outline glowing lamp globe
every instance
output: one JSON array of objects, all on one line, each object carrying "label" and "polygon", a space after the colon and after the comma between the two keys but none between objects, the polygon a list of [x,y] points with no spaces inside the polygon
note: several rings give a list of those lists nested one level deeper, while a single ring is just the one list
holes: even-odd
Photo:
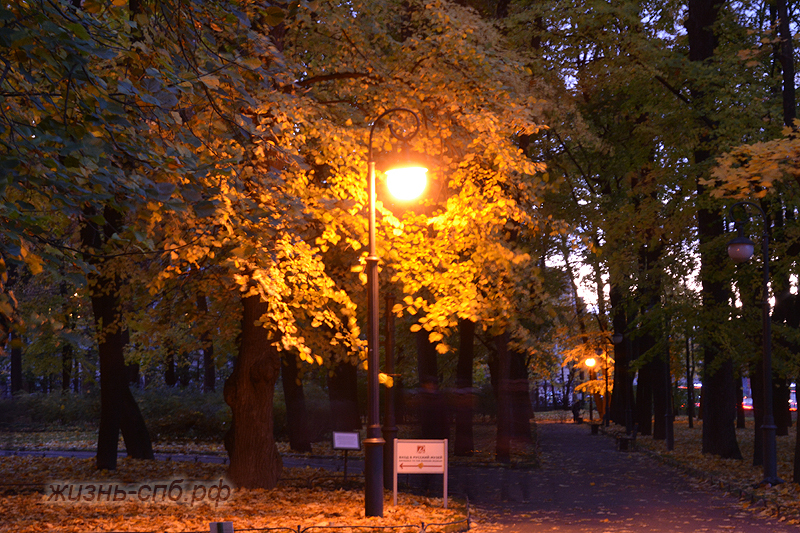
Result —
[{"label": "glowing lamp globe", "polygon": [[742,263],[748,261],[752,256],[754,252],[755,246],[754,242],[748,238],[743,236],[738,236],[728,243],[727,249],[729,257],[736,263]]},{"label": "glowing lamp globe", "polygon": [[591,368],[595,366],[596,364],[596,360],[593,358],[588,358],[585,362],[586,366],[590,367]]},{"label": "glowing lamp globe", "polygon": [[427,168],[416,166],[408,166],[406,167],[396,168],[386,171],[388,189],[393,196],[399,200],[404,201],[413,200],[421,196],[425,189],[427,184]]}]

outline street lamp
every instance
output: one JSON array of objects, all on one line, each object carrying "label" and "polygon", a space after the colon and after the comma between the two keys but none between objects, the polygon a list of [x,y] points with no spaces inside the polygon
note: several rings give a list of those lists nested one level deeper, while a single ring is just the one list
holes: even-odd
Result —
[{"label": "street lamp", "polygon": [[[366,259],[367,283],[368,343],[368,396],[366,437],[364,441],[365,453],[365,516],[383,517],[383,448],[385,441],[382,436],[379,415],[379,303],[378,262],[375,233],[376,173],[376,165],[373,155],[373,138],[376,126],[384,118],[393,114],[409,114],[414,121],[413,128],[399,131],[390,123],[388,128],[392,137],[406,145],[418,132],[420,123],[419,118],[414,111],[404,108],[392,108],[377,116],[370,129],[368,148],[368,192],[369,214],[369,238],[368,255]],[[427,169],[419,166],[407,165],[392,171],[389,186],[393,193],[407,180],[416,183],[417,196],[424,190],[425,173]],[[401,195],[403,200],[412,199],[411,193]]]},{"label": "street lamp", "polygon": [[[590,381],[594,381],[593,369],[596,364],[596,360],[593,358],[589,358],[585,361],[585,365],[589,368],[589,377]],[[593,394],[591,390],[589,391],[590,403],[590,407],[589,418],[590,424],[593,420],[592,407]]]},{"label": "street lamp", "polygon": [[[604,404],[603,425],[607,427],[610,425],[609,409],[608,376],[608,357],[606,352],[604,360],[604,375],[605,381]],[[599,356],[604,354],[604,350],[600,348],[596,348],[596,354]]]},{"label": "street lamp", "polygon": [[[762,303],[762,351],[763,365],[764,415],[762,426],[763,438],[763,468],[764,478],[763,483],[773,485],[782,483],[777,474],[776,427],[774,422],[773,407],[770,306],[768,293],[769,275],[769,237],[767,216],[761,207],[754,203],[745,201],[734,204],[729,210],[729,214],[737,231],[737,236],[728,243],[728,254],[734,262],[739,263],[749,261],[755,250],[755,243],[744,235],[744,226],[750,219],[747,213],[747,207],[751,207],[761,214],[763,222],[762,244],[763,262]],[[743,218],[737,218],[735,212],[736,207],[741,207]]]}]

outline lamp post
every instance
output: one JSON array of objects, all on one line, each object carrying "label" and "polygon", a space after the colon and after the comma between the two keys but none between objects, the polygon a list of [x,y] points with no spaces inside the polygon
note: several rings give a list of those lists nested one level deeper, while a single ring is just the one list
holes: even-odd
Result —
[{"label": "lamp post", "polygon": [[[608,377],[608,358],[606,353],[604,360],[604,373],[605,383],[604,402],[603,425],[607,427],[610,425],[609,418],[609,410]],[[605,353],[603,349],[599,348],[595,350],[598,356]]]},{"label": "lamp post", "polygon": [[[365,449],[365,516],[383,517],[383,449],[385,442],[381,433],[379,406],[379,307],[378,258],[376,248],[376,208],[376,165],[373,155],[373,139],[376,126],[385,117],[395,114],[406,114],[412,117],[415,125],[407,132],[398,130],[390,124],[388,128],[392,137],[405,144],[418,133],[420,122],[416,113],[406,108],[392,108],[377,116],[370,129],[368,147],[368,180],[369,234],[368,255],[366,259],[367,282],[368,344],[368,377],[367,428],[366,437],[363,442]],[[388,185],[393,191],[405,182],[412,182],[416,184],[417,196],[424,190],[426,168],[409,165],[388,173]],[[411,199],[415,197],[409,193],[402,195],[402,199]]]},{"label": "lamp post", "polygon": [[[737,236],[728,243],[728,254],[735,263],[747,262],[753,255],[755,248],[754,242],[744,235],[744,225],[749,222],[747,207],[753,208],[761,215],[763,222],[762,243],[763,265],[762,299],[762,343],[764,406],[764,416],[762,425],[763,441],[763,468],[764,478],[762,483],[773,485],[782,483],[777,474],[776,427],[774,422],[773,405],[770,307],[768,290],[769,278],[769,237],[767,216],[761,207],[754,203],[746,201],[735,203],[728,212],[737,232]],[[735,210],[740,206],[743,217],[737,218]]]},{"label": "lamp post", "polygon": [[[589,380],[592,381],[594,380],[593,369],[596,364],[596,360],[593,358],[589,358],[585,361],[585,365],[589,368]],[[590,399],[589,418],[590,424],[593,420],[592,405],[593,398],[593,394],[590,389],[589,394]]]}]

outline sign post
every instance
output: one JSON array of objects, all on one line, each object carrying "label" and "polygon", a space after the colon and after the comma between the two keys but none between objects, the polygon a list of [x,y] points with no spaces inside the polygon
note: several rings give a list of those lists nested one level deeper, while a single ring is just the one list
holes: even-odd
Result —
[{"label": "sign post", "polygon": [[332,434],[332,448],[335,450],[343,450],[344,460],[344,481],[347,482],[347,454],[348,450],[360,450],[359,432],[334,432]]},{"label": "sign post", "polygon": [[394,450],[393,505],[397,506],[398,480],[398,474],[443,474],[443,501],[445,510],[448,504],[448,440],[424,440],[396,439]]}]

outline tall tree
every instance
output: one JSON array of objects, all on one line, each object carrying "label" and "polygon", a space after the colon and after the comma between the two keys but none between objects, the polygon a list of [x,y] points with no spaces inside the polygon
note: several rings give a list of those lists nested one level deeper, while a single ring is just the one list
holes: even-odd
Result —
[{"label": "tall tree", "polygon": [[[709,204],[705,186],[701,184],[698,177],[697,193],[700,204],[697,214],[697,219],[701,258],[700,279],[702,287],[702,304],[705,316],[702,338],[702,353],[704,361],[703,388],[704,405],[703,420],[703,452],[730,458],[742,458],[735,432],[735,395],[733,362],[728,352],[713,332],[714,324],[722,321],[724,312],[732,296],[729,284],[719,275],[718,266],[724,261],[722,248],[716,244],[716,239],[724,233],[723,217],[718,206]],[[723,3],[719,0],[690,0],[687,23],[689,50],[689,60],[698,63],[706,63],[714,56],[718,41],[713,29]],[[694,164],[700,169],[713,156],[710,147],[712,133],[708,131],[699,138],[699,144],[694,153]],[[692,89],[692,99],[699,103],[715,98],[710,88],[693,84]]]}]

